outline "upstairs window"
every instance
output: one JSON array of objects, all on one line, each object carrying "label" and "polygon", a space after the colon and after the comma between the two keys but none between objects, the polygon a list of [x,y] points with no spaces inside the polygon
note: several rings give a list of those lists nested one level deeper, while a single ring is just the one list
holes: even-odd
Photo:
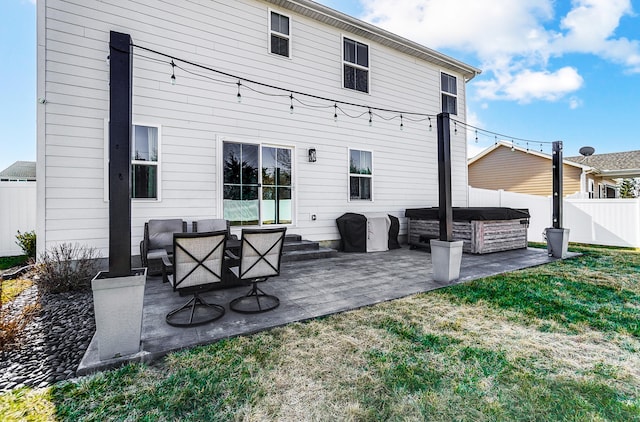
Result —
[{"label": "upstairs window", "polygon": [[290,57],[290,40],[291,36],[290,25],[290,17],[271,11],[270,14],[270,52],[285,57]]},{"label": "upstairs window", "polygon": [[372,200],[372,152],[359,150],[349,150],[349,169],[350,199],[352,200]]},{"label": "upstairs window", "polygon": [[369,92],[369,56],[368,45],[347,38],[343,38],[343,87],[367,93]]},{"label": "upstairs window", "polygon": [[158,171],[159,160],[158,159],[159,133],[159,128],[146,126],[134,125],[133,130],[132,153],[132,198],[145,199],[158,199],[159,184]]},{"label": "upstairs window", "polygon": [[457,81],[456,77],[445,73],[441,73],[442,108],[442,112],[446,112],[452,114],[457,115]]}]

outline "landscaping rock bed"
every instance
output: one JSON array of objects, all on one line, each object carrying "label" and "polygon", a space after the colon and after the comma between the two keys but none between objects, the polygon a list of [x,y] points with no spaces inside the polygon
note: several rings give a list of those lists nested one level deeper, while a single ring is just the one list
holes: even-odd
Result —
[{"label": "landscaping rock bed", "polygon": [[34,318],[26,327],[22,335],[20,344],[8,351],[0,353],[0,391],[5,391],[26,386],[40,388],[62,380],[74,378],[76,370],[95,332],[95,325],[92,294],[90,290],[53,294],[38,295],[36,286],[33,286],[25,291],[5,308],[10,312],[15,311],[28,304],[40,301],[41,309]]}]

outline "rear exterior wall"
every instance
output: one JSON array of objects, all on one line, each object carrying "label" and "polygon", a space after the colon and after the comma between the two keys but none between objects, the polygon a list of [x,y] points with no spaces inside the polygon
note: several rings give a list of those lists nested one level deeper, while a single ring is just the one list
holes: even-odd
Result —
[{"label": "rear exterior wall", "polygon": [[[440,69],[428,63],[302,16],[254,0],[166,2],[148,0],[122,1],[48,0],[38,2],[38,96],[47,100],[38,106],[38,236],[40,251],[64,241],[96,247],[106,257],[108,253],[107,151],[109,104],[109,34],[112,30],[130,34],[134,43],[237,76],[324,97],[368,106],[435,114],[440,111]],[[295,102],[295,113],[289,114],[289,96],[267,96],[243,88],[241,104],[236,101],[237,80],[182,65],[206,77],[197,76],[175,68],[177,84],[170,84],[171,67],[166,58],[134,48],[133,83],[133,123],[160,127],[159,163],[160,200],[132,200],[132,251],[135,256],[145,221],[154,218],[181,218],[188,221],[222,217],[221,146],[224,140],[294,148],[293,221],[288,230],[310,240],[329,241],[340,239],[334,219],[346,212],[385,212],[402,218],[401,234],[407,233],[404,209],[438,205],[436,119],[430,132],[428,121],[414,122],[405,117],[403,132],[398,118],[388,121],[374,115],[372,127],[368,123],[368,113],[356,119],[340,115],[335,123],[333,103],[301,97],[311,108]],[[369,44],[370,94],[342,88],[342,35]],[[373,201],[349,201],[348,148],[373,152]],[[291,59],[268,53],[268,23],[269,9],[290,16],[292,22]],[[463,136],[452,137],[454,206],[467,206],[466,142]],[[465,88],[462,76],[446,70],[458,78],[458,120],[465,121]],[[317,162],[308,162],[307,149],[317,149]],[[363,108],[343,107],[351,116],[363,113]],[[283,92],[254,87],[268,94]]]}]

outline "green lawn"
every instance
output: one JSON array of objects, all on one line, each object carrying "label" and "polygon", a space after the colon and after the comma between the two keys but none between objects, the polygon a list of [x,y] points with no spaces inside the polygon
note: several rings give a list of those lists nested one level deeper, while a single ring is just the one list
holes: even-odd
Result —
[{"label": "green lawn", "polygon": [[153,366],[133,365],[40,390],[23,389],[0,395],[0,420],[323,420],[402,421],[406,420],[465,421],[561,420],[572,421],[640,421],[640,251],[585,247],[571,248],[583,253],[580,257],[481,280],[325,318],[295,324],[170,355]]},{"label": "green lawn", "polygon": [[4,270],[16,266],[22,265],[27,263],[28,258],[25,254],[20,256],[16,256],[0,257],[0,270]]}]

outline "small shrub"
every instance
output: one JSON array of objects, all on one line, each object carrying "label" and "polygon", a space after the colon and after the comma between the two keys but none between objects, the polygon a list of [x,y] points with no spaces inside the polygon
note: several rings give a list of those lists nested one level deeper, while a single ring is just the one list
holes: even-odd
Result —
[{"label": "small shrub", "polygon": [[17,314],[12,315],[4,309],[0,308],[0,352],[6,352],[11,350],[15,347],[19,345],[22,338],[22,334],[24,329],[31,320],[37,315],[41,308],[40,302],[36,301],[36,303],[27,304],[19,310]]},{"label": "small shrub", "polygon": [[62,243],[43,253],[40,257],[40,261],[36,267],[36,276],[35,280],[41,293],[58,293],[77,290],[81,290],[87,288],[92,277],[96,275],[98,253],[95,248],[67,243]]},{"label": "small shrub", "polygon": [[24,254],[33,259],[36,255],[36,235],[34,231],[28,231],[30,232],[21,233],[18,229],[17,233],[16,238],[17,239],[16,244],[23,250]]}]

